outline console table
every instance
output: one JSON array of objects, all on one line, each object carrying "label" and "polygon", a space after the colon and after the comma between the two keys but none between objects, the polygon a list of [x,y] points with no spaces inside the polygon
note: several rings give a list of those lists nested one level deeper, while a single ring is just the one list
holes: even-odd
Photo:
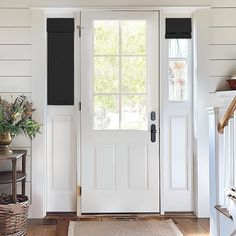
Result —
[{"label": "console table", "polygon": [[[9,171],[0,171],[0,185],[3,184],[12,184],[12,191],[13,201],[14,203],[17,202],[17,182],[22,182],[22,195],[25,195],[25,191],[26,173],[26,157],[27,151],[25,150],[13,150],[13,152],[14,153],[5,155],[3,154],[0,155],[0,161],[5,161],[7,160],[12,162],[12,169]],[[17,171],[17,161],[21,158],[22,160],[22,171]]]}]

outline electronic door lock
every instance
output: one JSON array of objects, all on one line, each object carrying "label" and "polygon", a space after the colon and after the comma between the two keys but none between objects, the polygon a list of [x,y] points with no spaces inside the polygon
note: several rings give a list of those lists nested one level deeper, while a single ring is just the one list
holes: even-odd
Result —
[{"label": "electronic door lock", "polygon": [[151,120],[154,121],[156,120],[156,115],[155,111],[152,111],[151,114]]}]

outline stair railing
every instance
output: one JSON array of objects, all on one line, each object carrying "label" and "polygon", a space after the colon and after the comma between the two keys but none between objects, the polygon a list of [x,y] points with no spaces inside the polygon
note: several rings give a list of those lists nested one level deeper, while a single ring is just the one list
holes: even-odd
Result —
[{"label": "stair railing", "polygon": [[233,118],[234,112],[236,109],[236,95],[231,102],[223,116],[220,121],[218,127],[218,132],[221,134],[225,133],[224,132],[224,127],[228,125],[228,121],[232,118]]}]

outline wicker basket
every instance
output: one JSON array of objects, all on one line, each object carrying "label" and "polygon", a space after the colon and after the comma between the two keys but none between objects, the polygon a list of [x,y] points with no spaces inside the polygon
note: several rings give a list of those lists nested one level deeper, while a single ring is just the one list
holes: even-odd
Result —
[{"label": "wicker basket", "polygon": [[6,205],[0,204],[0,235],[3,236],[9,235],[20,236],[26,235],[27,224],[28,210],[30,202],[27,196],[19,195],[17,195],[18,202],[14,204],[8,204]]}]

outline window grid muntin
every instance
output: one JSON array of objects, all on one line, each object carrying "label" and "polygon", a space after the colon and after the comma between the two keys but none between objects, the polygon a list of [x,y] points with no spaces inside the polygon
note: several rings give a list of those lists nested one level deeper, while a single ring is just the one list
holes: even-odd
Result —
[{"label": "window grid muntin", "polygon": [[[94,107],[94,97],[100,95],[109,96],[113,95],[114,96],[119,96],[119,108],[118,106],[119,112],[119,129],[114,129],[117,130],[130,130],[128,129],[122,129],[122,97],[123,95],[144,96],[146,97],[145,106],[146,119],[145,123],[145,128],[139,130],[147,130],[147,125],[148,121],[147,117],[148,97],[147,89],[148,91],[147,68],[147,29],[146,20],[145,23],[145,54],[143,55],[136,55],[134,54],[130,55],[126,54],[122,54],[122,29],[121,24],[122,20],[116,20],[119,21],[119,55],[113,54],[115,55],[97,54],[93,54],[93,58],[98,57],[119,57],[119,93],[97,93],[95,92],[94,83],[94,62],[93,65],[93,115],[95,110]],[[146,93],[131,93],[123,92],[122,89],[122,58],[124,57],[143,57],[146,59],[145,62],[145,89]],[[93,29],[93,51],[94,53],[94,47],[94,30]],[[95,129],[95,124],[93,118],[93,129],[98,130],[100,129]],[[93,28],[94,29],[95,29],[95,24],[93,24]],[[111,129],[103,129],[106,130],[113,130]],[[135,20],[131,20],[129,21],[133,21]]]}]

